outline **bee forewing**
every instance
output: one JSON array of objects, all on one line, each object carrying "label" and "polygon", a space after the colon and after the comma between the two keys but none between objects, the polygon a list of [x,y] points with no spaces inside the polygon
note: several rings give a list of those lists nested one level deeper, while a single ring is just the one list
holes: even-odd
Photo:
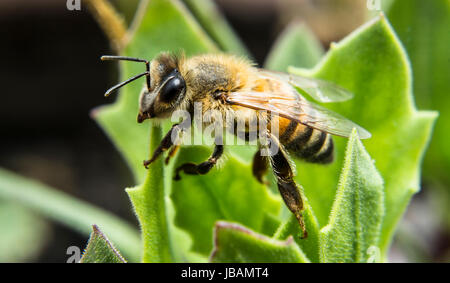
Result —
[{"label": "bee forewing", "polygon": [[339,102],[346,101],[353,98],[353,94],[347,90],[333,83],[326,81],[315,79],[303,77],[291,74],[265,70],[260,70],[260,75],[270,77],[276,79],[286,82],[294,86],[299,88],[315,100],[322,103]]},{"label": "bee forewing", "polygon": [[300,96],[288,96],[280,94],[264,92],[245,91],[241,92],[232,92],[227,97],[227,102],[256,110],[268,111],[280,116],[328,133],[339,136],[348,137],[351,135],[353,128],[357,129],[358,134],[361,139],[366,139],[372,137],[369,132],[355,123],[336,113],[320,106],[307,101]]}]

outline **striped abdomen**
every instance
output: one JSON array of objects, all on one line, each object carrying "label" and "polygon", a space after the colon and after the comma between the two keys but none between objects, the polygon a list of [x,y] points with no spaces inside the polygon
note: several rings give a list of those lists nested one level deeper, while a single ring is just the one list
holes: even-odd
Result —
[{"label": "striped abdomen", "polygon": [[[332,162],[334,157],[334,146],[332,138],[330,135],[322,131],[317,130],[294,121],[281,118],[280,120],[280,133],[279,140],[291,154],[308,162],[326,164]],[[288,120],[286,121],[281,121],[282,120]]]}]

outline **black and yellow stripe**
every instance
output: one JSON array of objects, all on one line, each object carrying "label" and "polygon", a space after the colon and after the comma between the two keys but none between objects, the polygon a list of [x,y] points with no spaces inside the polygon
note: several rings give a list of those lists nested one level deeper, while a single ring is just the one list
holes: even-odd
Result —
[{"label": "black and yellow stripe", "polygon": [[280,141],[291,154],[308,162],[326,164],[332,162],[334,157],[334,146],[332,138],[329,134],[298,123],[292,120],[286,128],[285,128],[283,133],[280,133]]}]

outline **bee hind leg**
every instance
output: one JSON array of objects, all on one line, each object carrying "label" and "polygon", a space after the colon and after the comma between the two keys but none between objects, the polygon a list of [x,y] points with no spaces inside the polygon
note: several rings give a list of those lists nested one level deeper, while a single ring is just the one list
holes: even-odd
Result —
[{"label": "bee hind leg", "polygon": [[303,239],[307,237],[307,233],[302,213],[304,208],[302,197],[299,188],[293,179],[294,176],[293,171],[285,153],[283,147],[276,138],[269,134],[269,139],[270,143],[274,143],[278,145],[278,150],[270,157],[270,161],[272,166],[273,172],[276,178],[279,191],[285,203],[288,208],[294,215],[297,219],[303,234],[301,238]]},{"label": "bee hind leg", "polygon": [[188,163],[183,164],[176,169],[175,174],[174,180],[180,180],[181,178],[180,173],[182,170],[185,174],[192,175],[203,175],[208,173],[214,166],[222,155],[224,150],[224,146],[222,145],[216,145],[214,149],[213,153],[210,158],[206,161],[200,164]]},{"label": "bee hind leg", "polygon": [[259,149],[255,154],[253,158],[252,167],[252,171],[253,175],[261,184],[265,184],[268,185],[268,182],[263,180],[264,175],[267,173],[269,167],[268,163],[268,159],[266,156],[262,156],[261,149]]}]

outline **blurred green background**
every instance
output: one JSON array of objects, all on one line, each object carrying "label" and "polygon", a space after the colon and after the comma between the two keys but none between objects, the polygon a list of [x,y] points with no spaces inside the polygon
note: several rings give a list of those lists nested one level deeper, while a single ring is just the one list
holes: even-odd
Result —
[{"label": "blurred green background", "polygon": [[[0,74],[3,95],[0,107],[2,137],[0,151],[0,167],[42,182],[118,215],[133,225],[138,225],[123,188],[133,184],[133,179],[125,163],[97,125],[89,116],[90,109],[110,101],[103,99],[102,92],[118,80],[118,70],[111,64],[102,64],[98,59],[100,55],[114,53],[104,35],[83,3],[81,11],[67,11],[66,1],[56,0],[27,1],[23,0],[2,0],[0,4],[0,17],[2,34]],[[450,148],[446,145],[450,129],[450,79],[450,0],[419,1],[381,0],[381,7],[401,39],[410,57],[414,75],[414,91],[418,108],[441,111],[433,139],[424,164],[422,191],[415,196],[398,230],[388,259],[393,262],[450,262],[450,176]],[[231,25],[243,41],[258,64],[263,65],[270,48],[284,28],[294,21],[305,23],[320,40],[324,49],[328,49],[331,42],[338,41],[379,12],[367,9],[367,0],[216,0],[217,4]],[[86,247],[87,237],[39,215],[15,202],[3,200],[0,196],[0,262],[22,261],[33,262],[65,262],[69,257],[66,252],[69,246]],[[112,1],[130,23],[137,6],[138,0]]]}]

